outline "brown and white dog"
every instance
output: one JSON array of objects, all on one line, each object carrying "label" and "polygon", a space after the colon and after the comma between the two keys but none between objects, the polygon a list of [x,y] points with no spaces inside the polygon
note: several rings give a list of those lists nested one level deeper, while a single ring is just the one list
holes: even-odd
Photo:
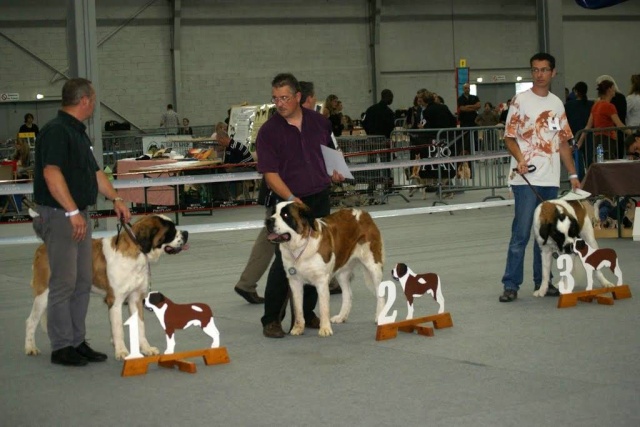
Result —
[{"label": "brown and white dog", "polygon": [[586,290],[592,290],[593,286],[593,273],[607,266],[616,277],[618,286],[623,284],[622,274],[616,252],[609,248],[595,249],[591,247],[582,239],[579,239],[574,242],[573,247],[574,252],[578,254],[585,269],[587,280],[587,285]]},{"label": "brown and white dog", "polygon": [[163,328],[166,334],[166,340],[167,346],[164,354],[173,354],[175,347],[175,331],[193,326],[199,326],[206,335],[210,336],[213,340],[211,348],[215,348],[219,347],[220,341],[220,335],[218,329],[216,328],[211,308],[207,305],[202,303],[176,304],[161,293],[155,291],[149,293],[144,300],[144,307],[155,313]]},{"label": "brown and white dog", "polygon": [[[123,360],[129,353],[124,341],[122,306],[127,300],[130,314],[137,309],[139,317],[139,330],[140,348],[143,354],[148,355],[159,354],[159,350],[149,344],[146,338],[143,319],[142,300],[149,287],[150,268],[148,263],[156,261],[163,253],[176,254],[187,248],[188,232],[177,230],[174,222],[164,215],[149,215],[140,219],[131,227],[135,241],[126,233],[104,239],[93,239],[93,282],[92,291],[105,295],[104,301],[108,305],[112,339],[116,359]],[[25,351],[27,355],[35,355],[39,353],[35,340],[35,331],[38,323],[42,320],[42,326],[46,331],[46,310],[49,291],[48,287],[50,272],[46,248],[43,243],[36,250],[33,262],[33,274],[31,284],[35,297],[31,312],[26,322]]]},{"label": "brown and white dog", "polygon": [[[593,248],[597,250],[598,246],[594,236],[593,226],[589,216],[589,210],[583,201],[568,201],[556,199],[544,202],[538,205],[534,213],[534,233],[541,250],[542,260],[542,282],[540,288],[534,292],[534,296],[544,297],[548,288],[553,253],[558,252],[570,255],[573,254],[573,246],[576,240],[580,238]],[[596,271],[596,275],[601,284],[606,287],[614,286],[603,275],[600,271]]]},{"label": "brown and white dog", "polygon": [[[265,220],[270,240],[280,245],[284,267],[288,278],[294,304],[294,325],[291,331],[291,335],[300,335],[304,332],[305,322],[302,309],[303,284],[313,284],[317,289],[319,301],[320,324],[319,335],[325,337],[333,334],[331,323],[341,323],[346,321],[352,306],[352,293],[350,285],[350,277],[354,268],[359,264],[364,267],[365,283],[373,294],[377,295],[377,287],[381,281],[384,258],[383,242],[378,228],[368,213],[358,209],[342,209],[332,214],[320,219],[314,217],[309,207],[301,203],[287,202],[280,202],[275,207],[274,213]],[[336,277],[342,289],[342,304],[339,314],[330,318],[329,299],[329,283],[333,275]],[[385,301],[383,297],[378,297],[375,320],[383,309]]]},{"label": "brown and white dog", "polygon": [[440,278],[437,274],[433,273],[415,274],[405,263],[397,263],[392,272],[392,278],[400,282],[407,300],[407,304],[408,310],[407,319],[412,319],[414,310],[414,299],[422,296],[429,293],[439,305],[439,314],[444,312],[444,299],[441,288],[441,283]]}]

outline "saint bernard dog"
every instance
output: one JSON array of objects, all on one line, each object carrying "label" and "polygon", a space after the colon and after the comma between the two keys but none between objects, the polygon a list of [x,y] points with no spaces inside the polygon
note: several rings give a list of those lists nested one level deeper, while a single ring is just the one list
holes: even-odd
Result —
[{"label": "saint bernard dog", "polygon": [[164,354],[173,354],[176,342],[175,337],[175,331],[187,328],[191,326],[199,326],[205,334],[212,338],[212,343],[211,348],[215,348],[219,347],[220,341],[220,334],[215,324],[211,308],[208,305],[201,303],[177,304],[159,292],[155,291],[149,293],[144,300],[144,307],[150,311],[154,312],[165,331],[167,347]]},{"label": "saint bernard dog", "polygon": [[[140,348],[143,354],[148,355],[160,354],[158,348],[151,346],[146,339],[143,318],[142,301],[149,288],[150,270],[149,263],[156,261],[163,253],[174,254],[187,249],[188,232],[177,230],[174,222],[164,215],[149,215],[140,219],[131,227],[132,235],[124,232],[109,238],[93,239],[93,282],[92,291],[104,295],[104,300],[108,307],[112,338],[116,359],[123,360],[129,353],[124,341],[122,306],[127,301],[130,313],[137,309],[139,317],[139,332]],[[43,243],[36,250],[33,262],[33,274],[31,284],[35,297],[31,312],[26,322],[25,351],[27,355],[35,355],[39,353],[35,340],[35,332],[38,323],[42,320],[42,326],[46,331],[46,315],[43,316],[47,307],[50,272],[46,248]]]},{"label": "saint bernard dog", "polygon": [[[545,296],[548,287],[553,254],[558,252],[570,255],[574,253],[574,243],[581,238],[592,248],[597,249],[598,245],[594,235],[593,225],[589,216],[588,202],[576,200],[568,201],[556,199],[544,202],[538,205],[534,213],[534,232],[536,240],[541,249],[542,259],[542,282],[540,288],[534,292],[534,296],[541,297]],[[596,277],[605,288],[613,286],[600,271],[595,271]]]},{"label": "saint bernard dog", "polygon": [[[319,336],[326,337],[333,334],[331,323],[341,323],[346,321],[352,306],[352,292],[350,286],[350,278],[356,265],[361,264],[364,268],[365,283],[374,295],[381,280],[384,260],[383,242],[379,230],[368,212],[356,209],[342,209],[321,219],[315,218],[308,206],[300,203],[284,201],[277,204],[273,214],[265,220],[269,240],[275,243],[279,243],[284,267],[289,280],[294,306],[294,324],[291,330],[292,335],[303,335],[305,324],[302,307],[303,284],[312,284],[317,288],[319,303],[320,323]],[[339,314],[330,318],[329,299],[329,282],[334,275],[342,289],[342,304]],[[384,307],[385,299],[378,296],[376,315],[376,319]]]}]

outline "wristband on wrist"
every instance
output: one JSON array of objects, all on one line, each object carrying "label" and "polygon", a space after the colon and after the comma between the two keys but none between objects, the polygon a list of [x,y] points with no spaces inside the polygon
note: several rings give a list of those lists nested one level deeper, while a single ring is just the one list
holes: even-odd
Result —
[{"label": "wristband on wrist", "polygon": [[121,197],[116,197],[111,201],[114,203],[118,201],[124,202],[124,199]]},{"label": "wristband on wrist", "polygon": [[578,175],[576,174],[571,174],[567,177],[570,179],[578,179]]},{"label": "wristband on wrist", "polygon": [[293,201],[295,199],[295,195],[291,194],[287,199],[287,201]]},{"label": "wristband on wrist", "polygon": [[75,210],[69,212],[65,212],[65,216],[67,217],[71,217],[76,215],[80,213],[79,209],[75,209]]}]

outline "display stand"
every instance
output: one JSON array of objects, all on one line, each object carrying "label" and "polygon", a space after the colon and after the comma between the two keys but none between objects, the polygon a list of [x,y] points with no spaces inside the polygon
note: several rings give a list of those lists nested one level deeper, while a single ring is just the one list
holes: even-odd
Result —
[{"label": "display stand", "polygon": [[[420,335],[431,337],[435,335],[432,328],[441,329],[454,326],[449,312],[445,312],[439,314],[396,322],[378,325],[376,333],[376,341],[379,341],[396,338],[398,331],[412,333],[415,331]],[[421,325],[428,322],[433,322],[433,327],[432,327]]]},{"label": "display stand", "polygon": [[[631,298],[632,296],[628,285],[621,285],[619,286],[609,287],[584,291],[561,294],[558,301],[557,308],[563,308],[576,306],[578,301],[587,302],[592,302],[595,298],[598,304],[609,305],[614,305],[614,300]],[[609,294],[613,295],[611,297],[602,294]]]},{"label": "display stand", "polygon": [[121,375],[124,377],[146,374],[150,363],[158,363],[159,366],[172,369],[177,366],[181,372],[195,373],[197,370],[195,363],[183,360],[183,359],[202,356],[206,366],[212,365],[228,363],[230,362],[226,347],[219,347],[217,348],[211,348],[181,352],[171,354],[150,356],[137,358],[125,359]]}]

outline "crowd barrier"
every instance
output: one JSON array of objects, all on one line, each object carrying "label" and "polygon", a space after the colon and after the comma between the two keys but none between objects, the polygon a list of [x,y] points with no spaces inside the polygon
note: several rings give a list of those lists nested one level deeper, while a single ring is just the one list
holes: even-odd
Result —
[{"label": "crowd barrier", "polygon": [[[337,138],[354,178],[334,187],[331,198],[334,206],[361,206],[386,203],[390,196],[399,196],[408,202],[412,191],[436,191],[439,201],[455,192],[484,188],[493,190],[506,186],[507,154],[499,142],[499,128],[474,128],[470,140],[473,144],[470,152],[458,148],[458,140],[465,141],[464,128],[426,131],[396,130],[389,139],[382,136],[350,136]],[[146,171],[116,172],[114,185],[130,205],[134,214],[175,212],[178,220],[178,214],[211,214],[213,209],[256,204],[260,175],[255,170],[239,168],[235,165],[208,164],[201,167],[189,167],[188,173],[183,167],[175,168],[190,162],[163,165],[158,161],[146,161],[159,163]],[[33,191],[31,181],[0,182],[0,195],[29,196]],[[123,136],[110,152],[137,150],[135,136]],[[31,221],[25,210],[1,217],[0,223]],[[97,218],[113,216],[113,210],[93,206],[92,217]],[[430,142],[423,139],[430,134],[435,140]],[[428,182],[421,183],[422,175]],[[412,171],[417,171],[413,178]]]},{"label": "crowd barrier", "polygon": [[627,157],[624,142],[629,132],[635,132],[640,130],[640,127],[626,127],[622,128],[612,127],[607,128],[599,128],[585,129],[578,131],[574,137],[575,144],[583,138],[583,142],[579,152],[579,156],[576,156],[576,169],[581,180],[584,176],[586,171],[591,164],[597,162],[597,147],[601,144],[603,148],[603,160],[612,160],[621,159]]}]

